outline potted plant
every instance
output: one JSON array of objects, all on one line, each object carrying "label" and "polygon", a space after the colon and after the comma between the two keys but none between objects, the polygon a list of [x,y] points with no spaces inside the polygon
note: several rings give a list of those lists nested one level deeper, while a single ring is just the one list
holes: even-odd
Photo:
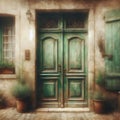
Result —
[{"label": "potted plant", "polygon": [[[98,114],[103,113],[104,113],[106,108],[106,99],[102,92],[103,91],[96,91],[94,94],[93,100],[93,104],[95,113],[100,113]],[[96,84],[102,88],[104,88],[105,84],[105,77],[103,73],[99,72],[99,73],[95,82]]]},{"label": "potted plant", "polygon": [[18,113],[19,112],[28,112],[30,110],[32,95],[32,91],[29,85],[27,84],[26,83],[26,82],[22,80],[23,81],[17,81],[17,83],[12,87],[11,92],[13,96],[14,96],[16,100],[16,105]]},{"label": "potted plant", "polygon": [[106,105],[106,100],[103,94],[101,93],[103,92],[96,92],[94,93],[93,104],[94,108],[94,112],[99,114],[104,113],[105,113]]},{"label": "potted plant", "polygon": [[3,92],[4,91],[0,90],[0,109],[3,108],[5,108],[6,104],[5,98],[3,94]]},{"label": "potted plant", "polygon": [[4,62],[0,62],[0,74],[14,74],[15,72],[15,67],[13,63],[12,62],[8,62],[6,61]]}]

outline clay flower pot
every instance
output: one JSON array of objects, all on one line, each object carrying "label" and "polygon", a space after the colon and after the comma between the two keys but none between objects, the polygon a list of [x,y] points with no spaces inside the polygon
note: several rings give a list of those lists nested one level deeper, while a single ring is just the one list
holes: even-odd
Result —
[{"label": "clay flower pot", "polygon": [[105,95],[104,97],[102,92],[100,92],[96,91],[94,94],[93,102],[94,112],[100,114],[105,113],[106,109],[106,100]]},{"label": "clay flower pot", "polygon": [[0,68],[0,74],[14,74],[15,72],[15,68]]},{"label": "clay flower pot", "polygon": [[27,99],[16,99],[16,108],[18,112],[22,113],[30,111],[30,105],[31,107],[30,103],[30,99],[29,101],[30,98]]},{"label": "clay flower pot", "polygon": [[94,112],[98,114],[101,114],[105,112],[105,101],[103,100],[93,100],[93,102]]}]

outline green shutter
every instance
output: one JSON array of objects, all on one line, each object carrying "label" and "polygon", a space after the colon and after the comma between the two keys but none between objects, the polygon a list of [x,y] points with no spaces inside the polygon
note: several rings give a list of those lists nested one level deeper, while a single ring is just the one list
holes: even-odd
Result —
[{"label": "green shutter", "polygon": [[105,15],[105,20],[106,22],[110,22],[120,20],[120,9],[114,9],[116,10],[107,11]]},{"label": "green shutter", "polygon": [[109,11],[105,14],[106,26],[106,37],[105,41],[106,45],[106,54],[112,54],[114,59],[110,60],[106,58],[106,76],[107,74],[106,81],[106,88],[113,91],[119,91],[120,89],[120,9],[115,10]]}]

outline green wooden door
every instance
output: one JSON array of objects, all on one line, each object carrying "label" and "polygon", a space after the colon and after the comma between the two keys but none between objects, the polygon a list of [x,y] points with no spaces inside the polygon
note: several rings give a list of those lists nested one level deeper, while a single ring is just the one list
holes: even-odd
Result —
[{"label": "green wooden door", "polygon": [[[85,44],[86,42],[87,30],[84,29],[85,25],[86,15],[85,13],[81,15],[82,14],[71,14],[70,12],[68,17],[67,14],[44,13],[38,15],[37,20],[38,18],[38,32],[37,53],[37,85],[37,100],[39,104],[43,107],[78,107],[87,106],[87,90],[86,69],[86,61],[85,63],[86,57],[86,49]],[[78,21],[82,18],[83,22],[84,23],[82,23]],[[75,22],[71,23],[71,20]],[[78,22],[75,24],[76,20]],[[72,18],[76,15],[76,17]],[[78,27],[77,29],[75,28]]]},{"label": "green wooden door", "polygon": [[107,12],[105,16],[106,24],[106,47],[105,45],[106,49],[106,54],[111,55],[112,55],[112,59],[109,59],[109,55],[107,59],[106,57],[106,76],[107,74],[106,81],[106,88],[110,90],[115,91],[120,90],[120,9],[116,9],[118,10],[112,10]]}]

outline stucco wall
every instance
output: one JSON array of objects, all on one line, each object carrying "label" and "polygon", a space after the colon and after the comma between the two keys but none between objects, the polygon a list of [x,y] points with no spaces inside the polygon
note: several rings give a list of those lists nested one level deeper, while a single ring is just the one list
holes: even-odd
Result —
[{"label": "stucco wall", "polygon": [[[27,81],[29,81],[34,91],[35,91],[36,71],[35,73],[36,52],[36,39],[37,41],[36,32],[36,19],[35,14],[36,16],[36,10],[43,11],[73,11],[77,10],[79,11],[87,9],[89,11],[88,26],[88,35],[87,39],[88,53],[87,66],[88,64],[88,88],[89,98],[92,93],[93,93],[94,89],[94,82],[97,72],[97,71],[101,70],[103,71],[105,70],[104,59],[101,55],[98,45],[98,41],[102,38],[104,41],[105,39],[105,28],[104,15],[107,10],[118,8],[120,7],[119,2],[120,4],[120,0],[110,0],[112,1],[106,0],[107,1],[101,0],[97,1],[91,0],[30,0],[30,4],[27,0],[0,0],[0,13],[1,15],[6,14],[14,15],[16,23],[15,22],[16,28],[16,57],[16,78],[19,74],[24,77],[25,77]],[[3,86],[10,86],[11,82],[11,80],[6,80],[1,77],[0,80],[1,80],[0,85]],[[32,13],[32,20],[29,24],[29,22],[26,16],[26,13],[28,9],[30,9]],[[29,61],[25,60],[25,51],[26,49],[30,50],[30,59]],[[89,99],[89,107],[93,106],[92,105],[92,104]],[[4,87],[4,90],[7,91],[9,87]],[[14,82],[14,77],[13,80]]]}]

